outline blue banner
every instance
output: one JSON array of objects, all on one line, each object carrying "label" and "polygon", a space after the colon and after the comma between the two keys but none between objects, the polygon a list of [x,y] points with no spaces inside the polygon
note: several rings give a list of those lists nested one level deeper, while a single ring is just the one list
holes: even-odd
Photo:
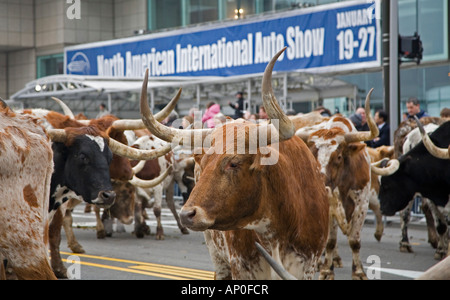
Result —
[{"label": "blue banner", "polygon": [[381,60],[379,14],[380,6],[377,0],[343,2],[306,9],[302,9],[236,22],[231,22],[213,26],[205,26],[102,42],[79,45],[65,48],[65,73],[70,74],[138,78],[142,78],[147,67],[151,76],[230,76],[261,73],[275,53],[285,46],[289,47],[275,66],[276,71],[334,72],[339,71],[378,67]]}]

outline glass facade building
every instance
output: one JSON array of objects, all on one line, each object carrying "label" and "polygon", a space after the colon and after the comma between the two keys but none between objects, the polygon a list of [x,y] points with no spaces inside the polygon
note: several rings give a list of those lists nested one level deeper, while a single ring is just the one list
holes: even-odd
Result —
[{"label": "glass facade building", "polygon": [[[32,3],[24,0],[13,2],[0,0],[0,11],[9,13],[2,16],[6,23],[0,29],[1,40],[0,45],[0,68],[4,69],[4,76],[0,75],[0,88],[10,95],[20,89],[28,82],[34,79],[63,72],[63,47],[85,43],[118,39],[144,33],[167,32],[175,29],[202,26],[269,14],[308,7],[324,5],[346,1],[320,0],[127,0],[82,0],[81,20],[71,20],[65,17],[68,6],[64,1],[52,0],[46,5],[38,1]],[[449,32],[450,0],[398,0],[398,18],[400,35],[411,36],[417,32],[422,39],[424,51],[421,65],[412,62],[402,61],[400,69],[401,112],[405,112],[406,100],[412,97],[418,97],[422,107],[434,116],[438,116],[441,109],[450,106],[450,83]],[[376,69],[340,72],[328,75],[357,86],[357,99],[364,99],[367,92],[374,86],[373,109],[383,108],[383,75],[381,66]],[[321,103],[331,110],[348,108],[349,99],[341,98],[321,99]],[[293,107],[298,111],[304,112],[312,109],[318,103],[294,103]],[[35,14],[27,13],[34,10]]]}]

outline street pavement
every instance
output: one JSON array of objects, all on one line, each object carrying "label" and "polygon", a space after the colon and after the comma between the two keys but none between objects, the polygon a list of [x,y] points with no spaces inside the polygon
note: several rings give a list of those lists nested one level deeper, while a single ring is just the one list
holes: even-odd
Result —
[{"label": "street pavement", "polygon": [[[75,279],[88,280],[158,280],[162,279],[177,280],[184,280],[193,279],[206,280],[214,278],[214,269],[201,232],[191,232],[187,235],[181,234],[171,213],[167,208],[163,208],[162,218],[165,235],[165,240],[155,240],[156,223],[152,210],[148,210],[149,219],[147,223],[151,228],[152,234],[141,239],[137,239],[132,233],[133,225],[126,225],[126,233],[114,233],[112,237],[104,239],[97,239],[95,229],[95,213],[84,213],[84,204],[80,204],[74,211],[74,232],[79,242],[87,252],[83,254],[72,254],[67,245],[64,230],[62,234],[61,253],[69,270],[69,275]],[[423,220],[414,218],[409,230],[410,241],[413,247],[414,253],[400,253],[398,247],[401,235],[398,216],[387,218],[384,233],[381,242],[376,241],[373,235],[375,231],[374,218],[369,212],[362,234],[361,260],[366,268],[366,272],[371,279],[392,280],[405,280],[415,278],[437,262],[433,257],[435,251],[427,242],[427,232]],[[346,237],[339,233],[338,240],[338,249],[343,262],[343,268],[335,269],[336,280],[351,280],[351,262],[352,256]]]}]

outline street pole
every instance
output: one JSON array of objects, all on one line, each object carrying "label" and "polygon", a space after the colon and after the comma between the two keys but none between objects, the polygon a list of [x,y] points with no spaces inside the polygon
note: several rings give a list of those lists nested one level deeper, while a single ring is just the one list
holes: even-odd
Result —
[{"label": "street pole", "polygon": [[387,113],[389,117],[389,122],[391,130],[390,136],[391,146],[393,143],[393,139],[394,133],[398,126],[401,120],[399,115],[400,111],[399,67],[398,40],[399,33],[398,22],[398,0],[382,0],[382,7],[383,12],[382,27],[383,51],[383,73],[384,95],[384,109]]},{"label": "street pole", "polygon": [[399,82],[400,78],[399,65],[399,50],[398,39],[399,35],[398,14],[398,0],[390,0],[390,35],[389,54],[390,60],[389,64],[390,82],[390,93],[389,91],[390,104],[389,109],[391,136],[391,146],[393,143],[393,139],[394,133],[398,126],[401,120],[400,117],[400,91]]}]

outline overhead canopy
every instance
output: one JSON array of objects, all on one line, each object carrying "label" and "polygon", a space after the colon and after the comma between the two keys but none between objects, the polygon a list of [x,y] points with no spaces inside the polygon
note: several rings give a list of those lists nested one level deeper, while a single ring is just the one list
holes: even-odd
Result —
[{"label": "overhead canopy", "polygon": [[[82,112],[97,111],[97,106],[91,104],[97,101],[108,100],[109,109],[119,111],[127,110],[139,112],[137,98],[142,86],[142,79],[136,78],[135,79],[76,75],[55,75],[37,79],[26,84],[25,88],[12,95],[11,100],[27,103],[27,106],[54,109],[56,105],[51,101],[45,102],[52,97],[57,97],[68,102],[69,106],[77,108]],[[178,88],[183,87],[182,97],[179,103],[179,110],[184,111],[193,106],[201,107],[202,102],[215,101],[225,106],[228,101],[233,99],[236,91],[243,91],[246,95],[247,103],[250,108],[261,103],[261,86],[262,74],[225,77],[150,77],[148,86],[151,105],[164,104],[173,96]],[[273,84],[274,90],[283,107],[288,108],[292,103],[303,102],[316,102],[322,99],[344,97],[356,100],[357,90],[354,85],[338,79],[322,75],[293,72],[279,72],[273,74]],[[124,109],[124,104],[118,108],[114,109],[115,102],[123,101],[134,106]]]}]

